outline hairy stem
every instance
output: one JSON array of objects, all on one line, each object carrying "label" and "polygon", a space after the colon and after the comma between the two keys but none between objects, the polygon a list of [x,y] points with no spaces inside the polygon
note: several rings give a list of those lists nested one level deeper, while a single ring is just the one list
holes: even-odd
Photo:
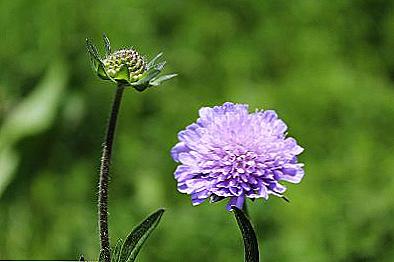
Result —
[{"label": "hairy stem", "polygon": [[235,207],[234,206],[233,211],[234,213],[240,230],[243,238],[244,246],[244,252],[245,262],[259,262],[259,250],[257,238],[255,232],[251,223],[249,219],[246,215],[244,211]]},{"label": "hairy stem", "polygon": [[245,199],[245,201],[243,205],[243,210],[246,216],[249,217],[248,205],[246,200],[248,199]]},{"label": "hairy stem", "polygon": [[107,128],[105,139],[103,146],[101,161],[99,184],[98,201],[98,215],[99,221],[100,243],[100,255],[106,262],[110,262],[110,247],[108,227],[108,192],[109,174],[111,161],[112,149],[118,114],[122,98],[124,87],[120,85],[118,85],[115,96],[113,101],[111,113]]}]

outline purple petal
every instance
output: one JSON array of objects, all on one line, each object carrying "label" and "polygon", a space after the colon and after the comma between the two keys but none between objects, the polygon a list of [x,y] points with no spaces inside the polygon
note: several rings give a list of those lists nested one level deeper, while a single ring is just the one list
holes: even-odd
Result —
[{"label": "purple petal", "polygon": [[179,162],[180,162],[185,165],[189,165],[194,166],[192,165],[197,165],[197,160],[188,153],[180,153],[178,156]]},{"label": "purple petal", "polygon": [[303,164],[298,163],[297,157],[304,149],[296,143],[295,138],[286,138],[287,124],[279,118],[275,111],[270,110],[248,113],[248,105],[236,104],[227,102],[221,106],[216,106],[212,108],[206,107],[200,109],[198,120],[190,125],[178,134],[179,142],[172,148],[171,153],[173,159],[180,163],[174,174],[180,192],[192,195],[192,203],[196,205],[215,194],[218,198],[229,197],[228,209],[235,205],[241,208],[246,197],[253,198],[268,198],[270,194],[281,196],[287,189],[278,182],[282,180],[297,183],[301,181],[304,175]]},{"label": "purple petal", "polygon": [[294,170],[290,173],[284,173],[280,176],[280,180],[282,180],[287,181],[293,183],[299,183],[302,179],[304,175],[304,170],[302,168],[298,168],[295,172]]},{"label": "purple petal", "polygon": [[242,194],[242,196],[235,197],[231,197],[227,205],[227,210],[230,211],[232,210],[232,206],[235,206],[240,209],[243,209],[243,205],[245,200],[245,198]]}]

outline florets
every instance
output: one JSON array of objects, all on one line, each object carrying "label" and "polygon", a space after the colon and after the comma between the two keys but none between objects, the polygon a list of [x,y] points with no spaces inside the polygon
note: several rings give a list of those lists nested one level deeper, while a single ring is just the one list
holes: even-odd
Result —
[{"label": "florets", "polygon": [[143,58],[139,54],[138,52],[133,49],[122,49],[111,54],[104,59],[103,58],[103,63],[106,71],[110,77],[115,78],[121,71],[123,67],[127,67],[129,74],[129,78],[131,82],[139,81],[143,75],[146,70],[146,64]]},{"label": "florets", "polygon": [[213,202],[226,198],[230,199],[227,207],[236,206],[241,210],[246,198],[254,199],[261,198],[268,199],[270,194],[282,197],[287,188],[278,182],[287,181],[293,183],[299,183],[304,176],[303,164],[297,162],[297,157],[304,149],[297,144],[295,139],[286,136],[287,126],[277,115],[274,111],[270,110],[248,113],[248,105],[225,103],[224,105],[211,108],[205,107],[200,109],[199,114],[200,118],[178,134],[179,141],[172,149],[171,153],[174,160],[180,163],[174,174],[178,184],[178,191],[191,195],[193,205],[197,205],[203,202],[208,198]]}]

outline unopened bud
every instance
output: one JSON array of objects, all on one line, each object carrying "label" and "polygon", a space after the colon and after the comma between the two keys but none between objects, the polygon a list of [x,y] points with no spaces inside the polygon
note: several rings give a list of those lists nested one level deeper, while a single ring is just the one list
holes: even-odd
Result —
[{"label": "unopened bud", "polygon": [[101,58],[98,53],[97,49],[87,38],[87,47],[91,60],[93,69],[99,77],[105,80],[111,80],[116,83],[125,86],[132,86],[139,91],[142,91],[151,86],[157,86],[161,84],[161,82],[172,78],[176,76],[176,74],[174,74],[159,76],[166,62],[156,63],[161,56],[161,53],[158,55],[148,63],[146,63],[143,57],[134,49],[123,49],[111,53],[111,48],[109,40],[105,35],[103,35],[106,52],[105,58]]}]

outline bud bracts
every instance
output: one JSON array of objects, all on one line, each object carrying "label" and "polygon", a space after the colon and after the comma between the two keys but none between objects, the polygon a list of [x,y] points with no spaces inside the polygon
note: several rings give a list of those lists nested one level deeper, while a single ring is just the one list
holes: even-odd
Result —
[{"label": "bud bracts", "polygon": [[122,49],[111,53],[111,48],[109,40],[105,35],[103,35],[105,46],[106,54],[105,58],[101,58],[96,47],[87,39],[86,41],[87,47],[91,60],[93,69],[100,78],[106,80],[110,80],[117,84],[125,87],[130,86],[134,87],[137,91],[142,91],[150,87],[159,85],[164,81],[172,78],[176,76],[176,74],[165,75],[161,76],[159,75],[164,68],[165,62],[157,63],[161,56],[161,53],[154,58],[147,64],[144,59],[135,49]]}]

